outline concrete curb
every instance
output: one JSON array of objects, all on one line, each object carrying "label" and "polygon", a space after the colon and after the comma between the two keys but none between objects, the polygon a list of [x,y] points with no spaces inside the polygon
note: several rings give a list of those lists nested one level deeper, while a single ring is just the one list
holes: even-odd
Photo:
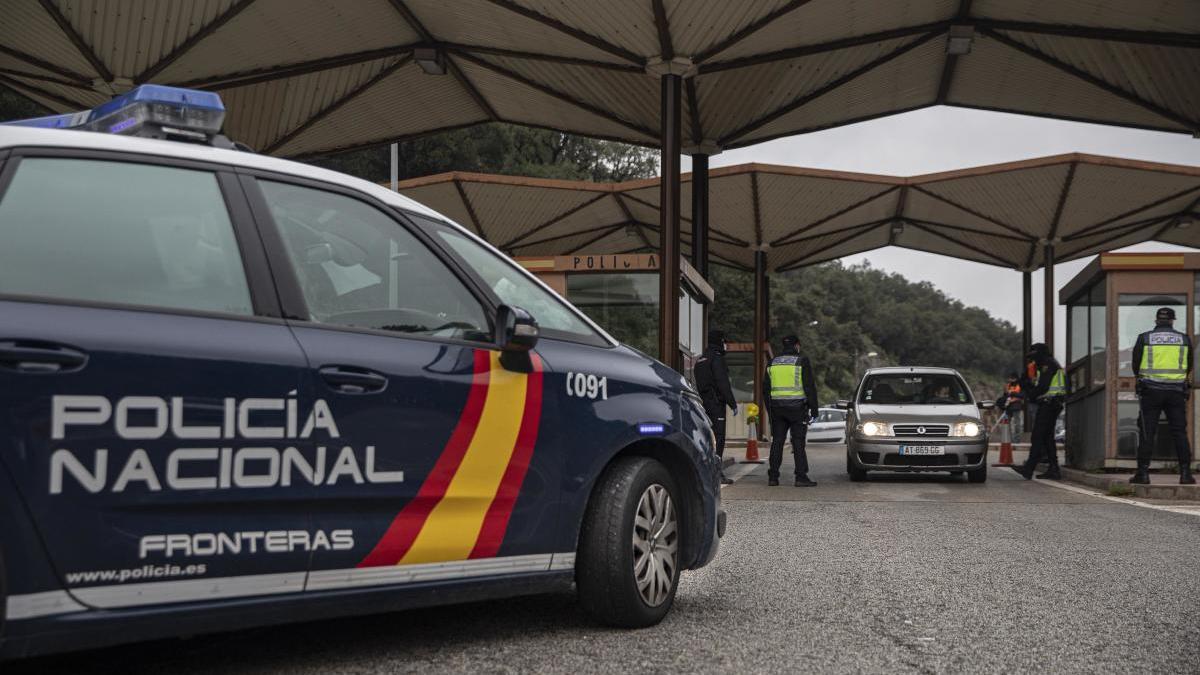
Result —
[{"label": "concrete curb", "polygon": [[1165,483],[1144,485],[1129,485],[1127,476],[1119,476],[1108,474],[1095,474],[1076,469],[1062,468],[1061,472],[1065,480],[1086,485],[1107,492],[1112,485],[1124,485],[1133,489],[1133,496],[1150,499],[1183,500],[1200,501],[1200,485],[1182,485]]}]

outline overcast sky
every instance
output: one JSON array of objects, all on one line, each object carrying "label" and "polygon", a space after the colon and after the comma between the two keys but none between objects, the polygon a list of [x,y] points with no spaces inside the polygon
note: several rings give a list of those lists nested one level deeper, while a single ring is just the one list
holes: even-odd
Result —
[{"label": "overcast sky", "polygon": [[[1073,152],[1077,152],[1200,166],[1200,141],[1187,136],[955,108],[936,107],[816,133],[772,141],[714,156],[709,163],[714,167],[754,162],[900,175],[922,174]],[[852,265],[868,259],[873,267],[900,273],[913,281],[929,281],[949,295],[971,305],[980,306],[1020,327],[1022,310],[1020,273],[991,266],[897,248],[887,248],[843,259]],[[1042,340],[1042,273],[1033,274],[1034,341]],[[1055,282],[1059,289],[1073,278],[1092,258],[1057,265]],[[1065,309],[1059,306],[1056,322],[1056,356],[1064,357]],[[1121,250],[1164,250],[1181,248],[1164,244],[1146,244]],[[683,171],[690,171],[690,161],[685,157]]]}]

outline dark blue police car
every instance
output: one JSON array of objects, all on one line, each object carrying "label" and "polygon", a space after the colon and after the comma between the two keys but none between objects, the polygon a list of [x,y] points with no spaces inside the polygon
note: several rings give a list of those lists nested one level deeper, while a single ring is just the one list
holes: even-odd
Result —
[{"label": "dark blue police car", "polygon": [[603,622],[632,627],[657,623],[671,607],[681,571],[709,563],[724,525],[711,431],[696,397],[678,373],[618,343],[530,275],[467,231],[411,200],[352,177],[238,150],[218,135],[224,110],[216,95],[147,85],[92,111],[0,127],[0,656],[9,658],[148,638],[545,591],[575,583],[583,606]]}]

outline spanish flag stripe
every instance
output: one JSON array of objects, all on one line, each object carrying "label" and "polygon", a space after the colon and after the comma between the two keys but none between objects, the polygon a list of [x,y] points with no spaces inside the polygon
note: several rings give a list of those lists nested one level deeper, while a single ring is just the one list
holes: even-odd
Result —
[{"label": "spanish flag stripe", "polygon": [[373,550],[359,563],[358,567],[366,567],[397,564],[410,549],[434,508],[440,503],[467,452],[483,413],[492,365],[489,351],[475,350],[474,355],[474,369],[467,400],[457,425],[439,458],[415,497],[400,511]]},{"label": "spanish flag stripe", "polygon": [[500,365],[500,353],[492,353],[489,384],[481,418],[462,462],[446,490],[444,497],[434,507],[412,545],[400,560],[400,564],[415,564],[468,559],[478,538],[487,512],[498,491],[517,443],[526,402],[528,375],[508,370]]},{"label": "spanish flag stripe", "polygon": [[530,463],[537,440],[541,416],[543,376],[541,359],[531,352],[532,371],[528,376],[524,409],[515,447],[497,492],[486,513],[479,536],[469,558],[483,558],[496,556],[503,541],[512,512]]}]

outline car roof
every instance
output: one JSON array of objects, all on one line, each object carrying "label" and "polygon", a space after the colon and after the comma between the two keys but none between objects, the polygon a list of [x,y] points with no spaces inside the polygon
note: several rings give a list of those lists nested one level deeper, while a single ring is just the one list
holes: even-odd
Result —
[{"label": "car roof", "polygon": [[269,171],[345,186],[364,192],[391,205],[451,223],[451,219],[414,200],[368,181],[330,170],[303,163],[245,151],[218,148],[203,144],[143,138],[79,130],[38,128],[0,125],[0,149],[19,147],[65,148],[123,152],[178,159],[208,162]]},{"label": "car roof", "polygon": [[962,377],[957,370],[951,368],[941,367],[911,366],[902,366],[904,367],[891,366],[868,369],[864,375],[881,374],[950,374]]}]

